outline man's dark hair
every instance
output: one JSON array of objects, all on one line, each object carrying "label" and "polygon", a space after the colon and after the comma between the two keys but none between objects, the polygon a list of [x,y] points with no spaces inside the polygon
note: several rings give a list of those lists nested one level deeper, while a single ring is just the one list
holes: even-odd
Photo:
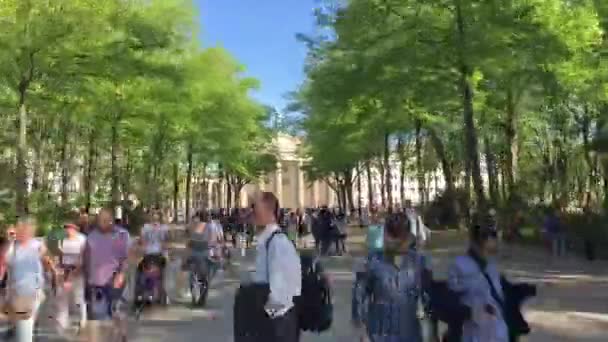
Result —
[{"label": "man's dark hair", "polygon": [[405,214],[399,213],[395,213],[388,216],[385,223],[385,230],[388,235],[394,238],[408,238],[410,234],[410,227],[409,220]]},{"label": "man's dark hair", "polygon": [[492,238],[496,238],[497,236],[496,232],[492,229],[476,224],[471,228],[470,233],[470,237],[472,242],[478,245],[481,245],[485,243],[488,239]]},{"label": "man's dark hair", "polygon": [[261,201],[265,203],[268,207],[272,209],[277,223],[280,221],[280,205],[278,200],[274,193],[270,192],[262,192],[261,197]]}]

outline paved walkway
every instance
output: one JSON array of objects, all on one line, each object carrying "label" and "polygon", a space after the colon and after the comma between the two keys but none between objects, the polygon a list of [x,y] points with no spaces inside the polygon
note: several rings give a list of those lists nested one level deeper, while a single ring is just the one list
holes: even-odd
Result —
[{"label": "paved walkway", "polygon": [[[502,262],[503,270],[514,280],[530,281],[539,284],[539,295],[527,303],[525,314],[532,326],[533,333],[521,341],[540,342],[608,342],[608,262],[599,261],[592,264],[575,257],[552,260],[541,251],[522,247],[504,248]],[[141,321],[133,324],[132,342],[174,342],[202,340],[212,342],[232,342],[232,307],[234,292],[238,285],[240,273],[251,267],[253,251],[244,258],[236,254],[233,267],[218,275],[213,284],[207,308],[200,310],[192,310],[187,306],[188,298],[182,298],[182,303],[177,303],[162,311],[148,312]],[[354,338],[349,321],[353,258],[360,254],[363,240],[361,234],[351,234],[349,245],[352,256],[328,258],[326,262],[334,287],[335,321],[331,331],[319,336],[304,334],[302,342],[353,342]],[[464,241],[455,233],[436,233],[431,247],[433,266],[440,277],[444,276],[451,258],[464,250]],[[43,337],[36,341],[63,341],[54,335],[49,322],[42,322],[40,332]]]}]

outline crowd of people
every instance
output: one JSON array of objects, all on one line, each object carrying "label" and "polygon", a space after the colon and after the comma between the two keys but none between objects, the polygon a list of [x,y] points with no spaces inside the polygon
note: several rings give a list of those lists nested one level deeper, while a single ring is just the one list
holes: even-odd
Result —
[{"label": "crowd of people", "polygon": [[36,238],[35,234],[37,225],[34,219],[28,217],[20,218],[16,224],[8,229],[9,234],[3,243],[0,255],[0,278],[4,281],[3,313],[8,315],[9,320],[13,325],[8,332],[19,342],[34,342],[34,326],[39,314],[39,310],[48,295],[53,296],[55,308],[53,318],[61,335],[71,325],[69,311],[71,304],[78,308],[78,326],[83,334],[87,334],[87,341],[97,341],[96,329],[84,329],[88,326],[94,327],[96,321],[111,321],[118,339],[125,341],[127,332],[126,326],[125,305],[120,305],[123,290],[126,284],[128,262],[131,251],[131,237],[125,229],[115,224],[111,210],[102,209],[97,216],[95,223],[89,224],[84,215],[76,213],[70,216],[63,226],[66,235],[52,250],[47,249],[45,241]]},{"label": "crowd of people", "polygon": [[[491,220],[471,226],[470,248],[452,262],[446,280],[434,279],[429,253],[424,247],[428,240],[430,231],[424,224],[421,216],[409,201],[403,208],[391,212],[375,207],[358,210],[357,224],[367,230],[366,256],[355,263],[352,304],[352,327],[364,342],[416,342],[439,341],[437,322],[442,321],[449,325],[442,342],[479,341],[512,342],[530,330],[519,310],[524,300],[534,294],[534,286],[510,283],[497,269],[498,228]],[[93,221],[83,212],[71,214],[63,226],[65,234],[55,247],[35,238],[36,222],[29,218],[22,218],[7,231],[0,255],[0,283],[5,294],[2,307],[12,323],[12,334],[18,342],[34,342],[34,327],[41,305],[49,294],[54,300],[53,317],[61,334],[75,324],[88,341],[100,341],[100,331],[111,332],[116,340],[127,341],[128,316],[132,313],[132,303],[146,298],[142,294],[146,287],[143,275],[155,266],[162,275],[169,258],[169,229],[159,212],[152,211],[138,239],[132,239],[128,231],[114,219],[111,210],[102,209]],[[331,326],[333,311],[330,282],[321,265],[322,256],[345,254],[350,215],[326,207],[302,210],[282,209],[273,193],[264,192],[259,195],[252,207],[228,212],[220,210],[198,211],[187,235],[187,250],[182,269],[193,275],[203,275],[206,289],[217,271],[225,266],[240,237],[246,236],[247,248],[255,241],[255,270],[248,279],[243,279],[235,299],[235,342],[272,341],[290,342],[300,340],[301,331],[323,332]],[[153,289],[153,297],[168,299],[163,279]],[[315,247],[308,250],[301,240],[310,233],[314,239]],[[135,283],[129,285],[128,274],[130,265],[137,265]],[[556,231],[556,221],[548,216],[545,226]],[[128,286],[135,286],[134,299],[126,296]],[[70,322],[71,307],[76,308],[77,322]]]},{"label": "crowd of people", "polygon": [[[536,289],[532,284],[512,284],[498,270],[496,254],[498,246],[497,227],[485,220],[472,226],[469,248],[450,264],[447,281],[434,278],[429,255],[423,249],[429,232],[410,202],[402,209],[388,213],[374,208],[361,220],[368,228],[366,257],[356,264],[352,303],[352,323],[360,341],[381,342],[482,342],[513,342],[529,332],[530,328],[521,313],[521,306],[526,299],[535,295]],[[263,225],[257,246],[256,269],[250,284],[244,282],[237,293],[235,308],[235,342],[270,341],[299,342],[301,332],[311,326],[310,317],[317,317],[312,331],[325,331],[317,326],[328,327],[320,321],[324,312],[331,312],[331,298],[328,302],[323,296],[328,291],[314,292],[321,286],[327,286],[327,282],[316,282],[307,279],[309,272],[304,270],[304,258],[294,258],[297,251],[289,241],[289,234],[281,234],[281,215],[277,200],[272,194],[264,193],[257,201],[255,211],[256,222]],[[332,214],[324,207],[317,213],[311,212],[312,232],[319,244],[318,249],[322,254],[331,236]],[[438,321],[444,321],[449,327],[440,339]],[[302,303],[322,303],[314,307]]]}]

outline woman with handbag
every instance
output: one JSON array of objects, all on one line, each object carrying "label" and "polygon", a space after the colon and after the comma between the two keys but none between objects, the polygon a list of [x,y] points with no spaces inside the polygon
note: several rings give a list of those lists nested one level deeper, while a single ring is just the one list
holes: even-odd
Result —
[{"label": "woman with handbag", "polygon": [[45,268],[49,269],[54,272],[51,260],[43,243],[35,239],[35,224],[33,220],[28,218],[23,218],[17,223],[16,230],[15,242],[10,245],[4,256],[5,261],[0,269],[0,279],[7,273],[7,297],[4,307],[4,311],[15,326],[16,342],[32,342],[34,338],[34,327],[40,305],[44,299],[44,282]]}]

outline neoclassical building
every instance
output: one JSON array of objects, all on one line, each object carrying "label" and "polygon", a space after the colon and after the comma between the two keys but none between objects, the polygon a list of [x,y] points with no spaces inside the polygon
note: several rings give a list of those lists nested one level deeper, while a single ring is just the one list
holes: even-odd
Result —
[{"label": "neoclassical building", "polygon": [[[281,207],[294,209],[324,206],[337,206],[337,200],[334,192],[325,181],[317,181],[311,182],[306,179],[303,167],[308,162],[297,153],[302,140],[296,137],[281,133],[272,141],[277,152],[277,166],[275,171],[262,177],[257,184],[248,184],[241,190],[239,207],[248,207],[257,191],[272,191],[280,201]],[[207,198],[206,207],[226,207],[226,186],[220,179],[212,179],[207,184],[206,195],[199,196],[195,201],[195,207],[205,207],[204,198]]]},{"label": "neoclassical building", "polygon": [[[308,161],[298,153],[301,142],[300,138],[284,134],[280,134],[272,141],[277,152],[277,166],[275,171],[261,178],[257,184],[248,184],[241,190],[239,206],[244,207],[249,206],[255,193],[259,191],[272,191],[278,198],[282,207],[296,209],[323,206],[335,207],[339,204],[336,195],[332,188],[324,181],[317,181],[311,182],[306,179],[303,167]],[[417,177],[409,172],[404,179],[404,190],[402,199],[400,188],[400,174],[401,166],[398,158],[392,158],[390,162],[392,202],[396,205],[401,205],[407,200],[417,203],[421,202]],[[206,195],[195,196],[194,207],[226,207],[226,186],[220,179],[214,179],[207,183]],[[433,172],[428,172],[425,176],[425,186],[429,200],[442,193],[445,188],[445,183],[439,168]],[[363,172],[360,176],[361,192],[357,189],[357,180],[353,179],[353,204],[357,206],[359,201],[364,208],[370,206],[367,181],[367,175]],[[382,178],[380,170],[376,167],[371,167],[372,199],[374,205],[381,204]],[[205,205],[203,198],[209,202]]]}]

